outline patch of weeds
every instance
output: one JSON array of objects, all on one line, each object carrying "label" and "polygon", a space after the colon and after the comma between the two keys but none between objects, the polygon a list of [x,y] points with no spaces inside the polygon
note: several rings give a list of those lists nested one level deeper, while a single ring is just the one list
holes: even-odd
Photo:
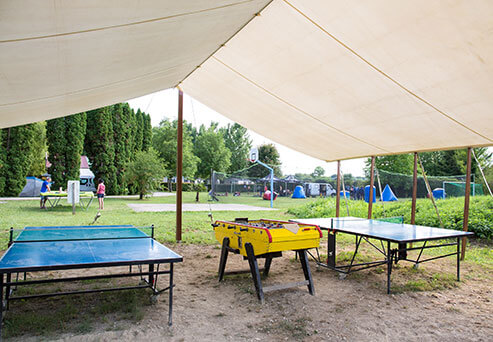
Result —
[{"label": "patch of weeds", "polygon": [[455,276],[450,274],[446,274],[436,273],[426,279],[411,280],[403,285],[393,285],[392,290],[394,293],[411,292],[434,291],[453,288],[458,286]]},{"label": "patch of weeds", "polygon": [[206,259],[210,259],[215,257],[213,256],[209,254],[205,256]]},{"label": "patch of weeds", "polygon": [[222,312],[220,312],[216,314],[215,317],[223,317],[226,315]]},{"label": "patch of weeds", "polygon": [[306,317],[295,318],[285,317],[286,318],[277,319],[273,321],[268,322],[259,327],[259,331],[260,331],[266,334],[281,334],[287,336],[293,340],[302,340],[311,334],[307,330],[306,325],[310,318]]},{"label": "patch of weeds", "polygon": [[[345,251],[338,253],[336,258],[337,262],[350,262],[352,258],[354,253],[349,251]],[[365,262],[369,262],[373,261],[371,257],[365,254],[358,253],[355,258],[355,262],[360,263]]]}]

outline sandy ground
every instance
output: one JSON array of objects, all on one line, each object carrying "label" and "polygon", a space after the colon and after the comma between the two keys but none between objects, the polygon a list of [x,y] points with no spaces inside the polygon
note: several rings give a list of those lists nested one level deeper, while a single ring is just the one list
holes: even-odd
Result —
[{"label": "sandy ground", "polygon": [[[176,245],[173,249],[184,256],[184,262],[175,266],[176,286],[174,300],[173,327],[167,326],[168,306],[167,293],[161,296],[157,304],[148,307],[142,320],[136,323],[123,324],[124,329],[108,331],[108,327],[103,324],[90,333],[81,335],[66,334],[54,338],[62,341],[307,341],[491,341],[493,336],[493,315],[492,274],[482,272],[478,265],[463,265],[462,272],[463,281],[454,288],[430,292],[407,292],[389,295],[385,294],[385,272],[364,271],[353,274],[342,280],[332,271],[317,268],[312,261],[311,266],[315,284],[316,296],[310,296],[306,287],[266,293],[266,302],[261,306],[254,295],[252,282],[248,274],[227,276],[223,282],[217,283],[217,272],[220,250],[214,246]],[[274,259],[269,277],[264,280],[264,285],[303,280],[302,271],[292,252],[287,252],[280,258]],[[423,265],[418,277],[426,277],[436,272],[454,273],[455,265],[452,257]],[[249,263],[237,255],[230,255],[226,271],[246,269]],[[393,283],[408,281],[402,275],[409,266],[402,266],[393,273]],[[24,336],[15,340],[36,341],[35,337]],[[161,286],[165,286],[167,279],[161,278]]]},{"label": "sandy ground", "polygon": [[[250,211],[264,211],[279,210],[277,209],[261,207],[239,204],[204,204],[196,203],[189,204],[185,203],[181,206],[183,211]],[[159,212],[176,211],[176,204],[127,204],[131,209],[137,212]]]}]

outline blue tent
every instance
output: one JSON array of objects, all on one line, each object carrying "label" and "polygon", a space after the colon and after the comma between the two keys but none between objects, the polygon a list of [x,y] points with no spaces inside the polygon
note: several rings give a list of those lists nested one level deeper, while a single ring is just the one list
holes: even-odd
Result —
[{"label": "blue tent", "polygon": [[[350,198],[350,193],[349,191],[344,191],[346,192],[346,196],[349,200]],[[342,191],[340,191],[340,197],[343,198],[344,198],[344,192]]]},{"label": "blue tent", "polygon": [[432,192],[434,198],[439,199],[444,199],[445,197],[445,193],[443,188],[435,188]]},{"label": "blue tent", "polygon": [[[369,203],[369,199],[370,185],[366,185],[364,191],[364,198],[365,202]],[[376,202],[376,189],[374,185],[373,188],[373,202]]]},{"label": "blue tent", "polygon": [[291,198],[299,199],[299,198],[303,199],[306,198],[304,190],[302,186],[300,185],[299,185],[295,187],[293,194]]},{"label": "blue tent", "polygon": [[384,189],[382,193],[382,201],[387,201],[385,202],[392,201],[396,201],[398,200],[388,184],[387,184]]}]

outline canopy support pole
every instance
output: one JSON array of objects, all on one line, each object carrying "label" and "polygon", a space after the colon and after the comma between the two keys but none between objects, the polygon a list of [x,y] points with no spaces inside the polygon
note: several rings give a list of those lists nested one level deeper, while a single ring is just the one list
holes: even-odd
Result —
[{"label": "canopy support pole", "polygon": [[336,190],[336,217],[339,217],[340,205],[340,164],[341,163],[339,159],[337,162],[337,171]]},{"label": "canopy support pole", "polygon": [[344,177],[343,171],[341,169],[341,178],[342,182],[343,194],[345,201],[347,212],[347,216],[350,216],[349,210],[348,201],[345,188]]},{"label": "canopy support pole", "polygon": [[376,176],[377,177],[377,181],[379,188],[380,195],[380,199],[382,206],[382,210],[384,218],[386,216],[385,211],[384,203],[383,199],[383,195],[382,190],[381,183],[379,175],[378,168],[375,168]]},{"label": "canopy support pole", "polygon": [[428,195],[434,207],[438,218],[440,223],[440,227],[444,229],[444,225],[440,216],[438,208],[434,199],[432,191],[428,181],[426,175],[423,165],[418,156],[418,160],[420,165],[423,177],[427,190]]},{"label": "canopy support pole", "polygon": [[[409,222],[413,225],[415,225],[416,206],[417,198],[417,170],[418,162],[417,164],[418,158],[418,153],[414,151],[414,158],[413,179],[413,185],[412,196],[411,217],[411,222]],[[412,242],[409,247],[412,248]]]},{"label": "canopy support pole", "polygon": [[[467,232],[468,230],[469,205],[470,196],[471,180],[471,153],[472,149],[470,146],[467,151],[467,170],[465,194],[464,210],[463,221],[463,231]],[[466,247],[467,238],[463,236],[462,241],[461,256],[461,260],[464,260]]]},{"label": "canopy support pole", "polygon": [[183,92],[179,89],[178,96],[178,105],[177,140],[177,154],[176,191],[176,241],[179,242],[182,240],[182,186],[183,164]]},{"label": "canopy support pole", "polygon": [[374,156],[372,156],[371,162],[370,181],[370,186],[368,204],[368,219],[371,219],[372,217],[372,213],[373,195],[374,179],[375,165],[376,157]]},{"label": "canopy support pole", "polygon": [[415,223],[416,208],[417,194],[417,165],[418,153],[414,151],[414,159],[413,180],[412,200],[411,213],[411,222],[410,222],[413,226]]}]

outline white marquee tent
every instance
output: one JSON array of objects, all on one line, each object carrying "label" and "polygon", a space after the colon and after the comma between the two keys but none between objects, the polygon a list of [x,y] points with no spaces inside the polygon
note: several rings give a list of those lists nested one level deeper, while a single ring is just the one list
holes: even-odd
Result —
[{"label": "white marquee tent", "polygon": [[177,86],[196,99],[229,118],[283,145],[326,161],[408,152],[493,145],[493,2],[488,0],[465,0],[443,1],[409,0],[340,1],[326,0],[197,0],[193,1],[153,0],[142,1],[132,0],[18,0],[0,2],[0,127],[7,127],[80,112],[123,101],[159,90]]}]

